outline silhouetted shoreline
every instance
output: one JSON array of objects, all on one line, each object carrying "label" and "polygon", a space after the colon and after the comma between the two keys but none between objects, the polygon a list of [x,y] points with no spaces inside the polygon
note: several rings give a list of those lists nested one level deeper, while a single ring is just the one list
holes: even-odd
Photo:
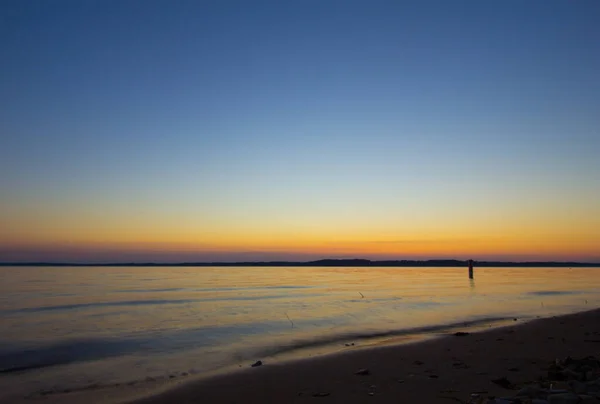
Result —
[{"label": "silhouetted shoreline", "polygon": [[[210,262],[191,262],[157,263],[153,262],[103,263],[76,263],[54,262],[8,262],[0,263],[0,266],[67,266],[76,267],[80,266],[125,267],[204,267],[209,266],[216,267],[243,267],[247,266],[278,267],[316,267],[320,266],[327,267],[444,267],[464,267],[468,266],[468,260],[380,260],[355,259],[324,259],[320,260],[300,262],[288,261]],[[474,261],[475,267],[600,267],[600,263],[540,261],[524,262],[500,261]]]}]

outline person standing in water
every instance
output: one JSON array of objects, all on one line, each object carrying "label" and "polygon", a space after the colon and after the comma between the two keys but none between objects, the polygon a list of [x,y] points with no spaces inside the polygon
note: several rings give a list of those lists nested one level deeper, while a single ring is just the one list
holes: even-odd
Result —
[{"label": "person standing in water", "polygon": [[473,279],[473,260],[469,258],[468,263],[469,279]]}]

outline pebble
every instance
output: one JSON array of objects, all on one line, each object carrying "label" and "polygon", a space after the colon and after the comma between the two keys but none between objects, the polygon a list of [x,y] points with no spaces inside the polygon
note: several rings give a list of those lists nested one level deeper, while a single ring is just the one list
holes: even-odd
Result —
[{"label": "pebble", "polygon": [[506,377],[501,377],[501,378],[490,380],[494,383],[506,389],[510,389],[514,387],[513,383],[509,381]]},{"label": "pebble", "polygon": [[545,390],[538,387],[532,386],[527,386],[518,391],[519,392],[515,395],[518,396],[533,398],[537,398],[543,396],[544,396],[548,393]]},{"label": "pebble", "polygon": [[572,393],[568,392],[570,393],[553,394],[549,395],[548,398],[548,404],[575,404],[579,403],[580,399],[580,397],[576,394]]},{"label": "pebble", "polygon": [[256,367],[264,365],[262,364],[264,363],[260,360],[257,361],[250,366],[252,367]]},{"label": "pebble", "polygon": [[370,373],[371,372],[367,369],[365,368],[361,368],[363,369],[359,369],[356,373],[355,371],[355,375],[369,375]]}]

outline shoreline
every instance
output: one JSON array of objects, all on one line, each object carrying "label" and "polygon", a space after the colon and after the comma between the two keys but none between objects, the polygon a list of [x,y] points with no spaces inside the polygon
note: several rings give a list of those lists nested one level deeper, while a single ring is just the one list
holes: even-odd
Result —
[{"label": "shoreline", "polygon": [[[357,341],[356,346],[342,345],[339,350],[318,353],[314,356],[262,357],[263,366],[251,367],[252,361],[195,374],[186,374],[182,377],[158,379],[104,386],[91,384],[88,388],[60,391],[11,398],[0,402],[21,403],[66,404],[85,402],[91,404],[158,404],[175,402],[184,403],[221,403],[308,402],[319,399],[332,403],[352,403],[356,402],[395,403],[399,402],[448,403],[452,400],[468,403],[470,394],[476,392],[498,397],[513,395],[515,391],[504,389],[494,384],[492,380],[505,377],[520,388],[547,374],[547,366],[556,359],[563,359],[569,356],[577,358],[600,354],[600,308],[540,318],[527,317],[509,321],[447,326],[430,326],[440,332],[394,335],[366,344]],[[368,375],[355,375],[360,369],[368,369]],[[469,334],[462,336],[454,335],[462,332]],[[203,361],[198,358],[199,368]]]},{"label": "shoreline", "polygon": [[[498,397],[509,395],[513,392],[494,384],[492,380],[505,377],[520,388],[545,375],[547,365],[558,358],[597,355],[600,341],[600,308],[576,313],[537,319],[456,336],[452,332],[443,337],[396,345],[377,345],[318,356],[245,368],[182,382],[159,391],[149,392],[134,400],[120,401],[135,404],[160,404],[172,402],[217,402],[221,403],[308,402],[318,397],[329,402],[411,402],[446,403],[456,400],[467,402],[471,393],[477,392]],[[362,369],[368,369],[368,375],[356,375]]]}]

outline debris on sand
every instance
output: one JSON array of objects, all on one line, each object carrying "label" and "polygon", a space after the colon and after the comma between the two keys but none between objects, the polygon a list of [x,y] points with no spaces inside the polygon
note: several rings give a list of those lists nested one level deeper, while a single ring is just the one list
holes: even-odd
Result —
[{"label": "debris on sand", "polygon": [[[537,385],[530,385],[522,387],[513,397],[487,398],[472,395],[468,404],[504,404],[525,403],[548,404],[571,404],[593,402],[600,400],[600,360],[592,356],[579,359],[568,357],[562,360],[558,358],[547,367],[547,376],[540,379]],[[508,389],[516,389],[515,385],[503,376],[502,378],[492,380],[492,382]],[[557,384],[566,388],[554,388]]]}]

